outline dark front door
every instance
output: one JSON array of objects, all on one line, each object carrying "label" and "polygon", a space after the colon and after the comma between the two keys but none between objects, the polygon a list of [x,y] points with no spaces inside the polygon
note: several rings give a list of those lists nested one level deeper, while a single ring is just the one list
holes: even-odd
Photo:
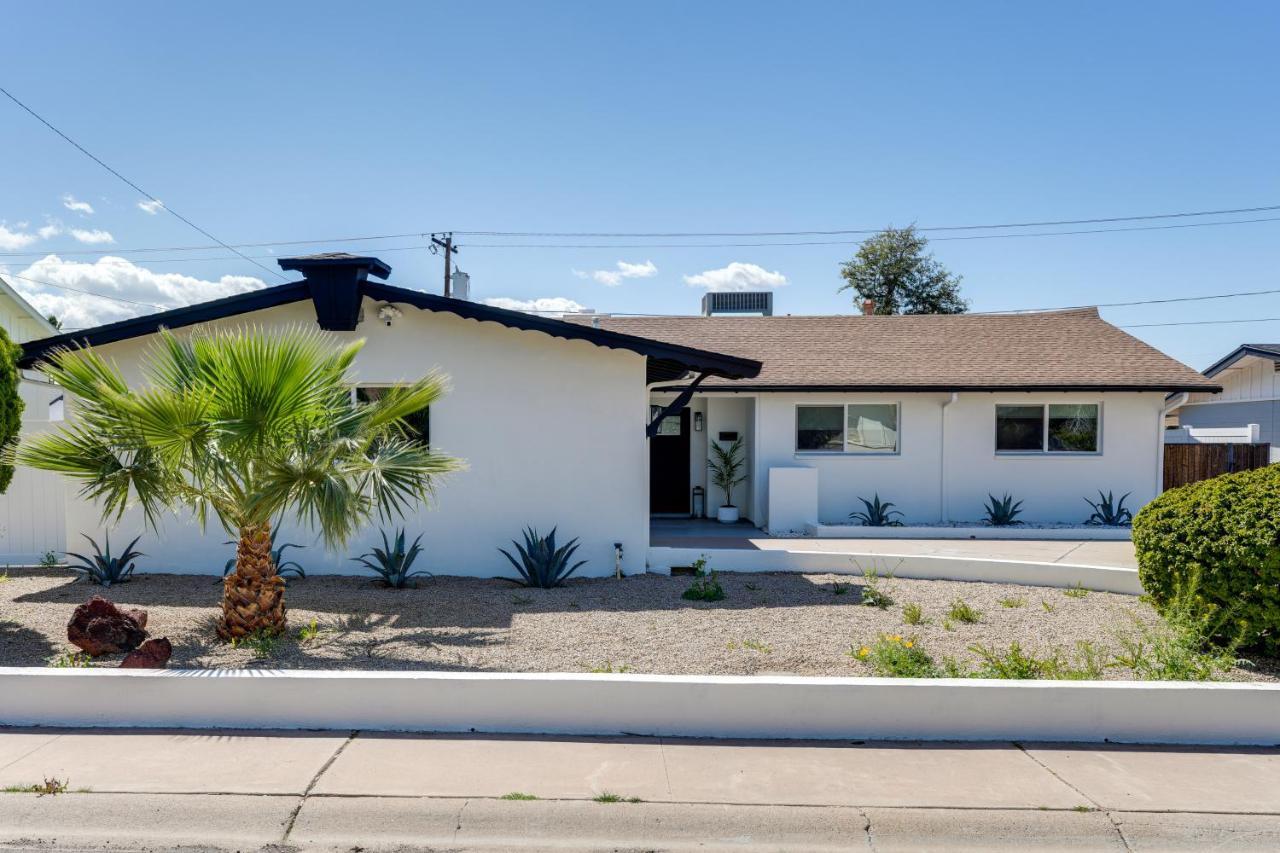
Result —
[{"label": "dark front door", "polygon": [[688,514],[690,510],[690,413],[688,408],[683,408],[679,414],[665,417],[656,434],[649,440],[650,462],[650,512],[655,513],[671,513]]}]

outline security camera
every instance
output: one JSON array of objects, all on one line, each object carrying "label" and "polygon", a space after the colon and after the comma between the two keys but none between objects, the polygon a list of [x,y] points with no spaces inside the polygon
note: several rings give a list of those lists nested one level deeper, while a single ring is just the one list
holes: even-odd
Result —
[{"label": "security camera", "polygon": [[379,320],[383,322],[386,326],[390,327],[394,320],[402,316],[402,312],[392,304],[385,304],[379,308],[378,315]]}]

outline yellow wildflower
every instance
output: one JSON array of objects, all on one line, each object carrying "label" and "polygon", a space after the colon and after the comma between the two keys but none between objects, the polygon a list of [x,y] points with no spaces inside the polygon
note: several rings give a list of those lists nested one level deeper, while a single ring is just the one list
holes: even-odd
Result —
[{"label": "yellow wildflower", "polygon": [[870,655],[870,650],[867,646],[862,646],[857,652],[857,657],[864,659]]}]

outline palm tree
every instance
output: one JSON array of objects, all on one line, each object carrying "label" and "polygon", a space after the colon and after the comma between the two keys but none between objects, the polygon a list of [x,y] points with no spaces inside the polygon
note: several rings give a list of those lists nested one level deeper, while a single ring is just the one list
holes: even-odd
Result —
[{"label": "palm tree", "polygon": [[152,530],[166,507],[189,508],[204,527],[211,513],[238,540],[235,570],[225,577],[220,637],[230,640],[257,633],[276,635],[285,629],[284,583],[270,557],[272,520],[289,514],[317,530],[328,547],[338,547],[375,516],[389,520],[431,496],[436,477],[462,466],[459,460],[435,453],[408,433],[403,420],[443,396],[448,379],[435,372],[362,405],[353,402],[349,370],[363,340],[337,347],[318,330],[297,328],[281,332],[248,329],[197,332],[184,341],[164,330],[142,361],[147,387],[131,390],[117,368],[91,348],[62,349],[40,367],[75,400],[75,416],[55,432],[29,437],[11,453],[17,463],[64,474],[81,482],[81,497],[102,502],[104,522],[120,518],[128,507],[138,505]]}]

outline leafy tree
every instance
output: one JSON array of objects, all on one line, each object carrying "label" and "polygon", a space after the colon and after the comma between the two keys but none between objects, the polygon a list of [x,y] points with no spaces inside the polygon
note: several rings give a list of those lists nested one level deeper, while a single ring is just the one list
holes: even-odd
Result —
[{"label": "leafy tree", "polygon": [[953,275],[929,254],[924,253],[929,241],[912,226],[901,229],[889,228],[863,242],[853,258],[841,266],[841,276],[847,281],[839,290],[854,290],[856,305],[868,299],[874,301],[874,313],[880,315],[907,314],[954,314],[966,312],[969,303],[961,297],[959,288],[961,277]]},{"label": "leafy tree", "polygon": [[284,583],[271,559],[271,521],[290,514],[319,531],[326,545],[336,548],[375,516],[389,520],[430,496],[436,476],[461,467],[459,461],[433,452],[407,432],[404,419],[441,397],[448,380],[434,373],[364,404],[353,402],[349,369],[364,341],[335,348],[319,330],[298,328],[281,333],[249,330],[199,332],[183,341],[165,330],[143,361],[148,388],[130,389],[117,369],[91,348],[58,350],[41,368],[75,401],[74,417],[57,431],[26,439],[14,454],[17,462],[79,479],[82,497],[102,502],[104,520],[118,519],[130,505],[138,505],[152,530],[165,507],[189,508],[204,525],[210,513],[238,540],[235,568],[224,580],[223,615],[218,631],[225,640],[261,633],[275,636],[285,629]]},{"label": "leafy tree", "polygon": [[[19,391],[21,375],[16,363],[21,354],[21,347],[13,343],[4,329],[0,327],[0,447],[7,447],[17,440],[21,427],[21,416],[25,406]],[[4,493],[11,483],[14,471],[13,465],[0,459],[0,494]]]}]

